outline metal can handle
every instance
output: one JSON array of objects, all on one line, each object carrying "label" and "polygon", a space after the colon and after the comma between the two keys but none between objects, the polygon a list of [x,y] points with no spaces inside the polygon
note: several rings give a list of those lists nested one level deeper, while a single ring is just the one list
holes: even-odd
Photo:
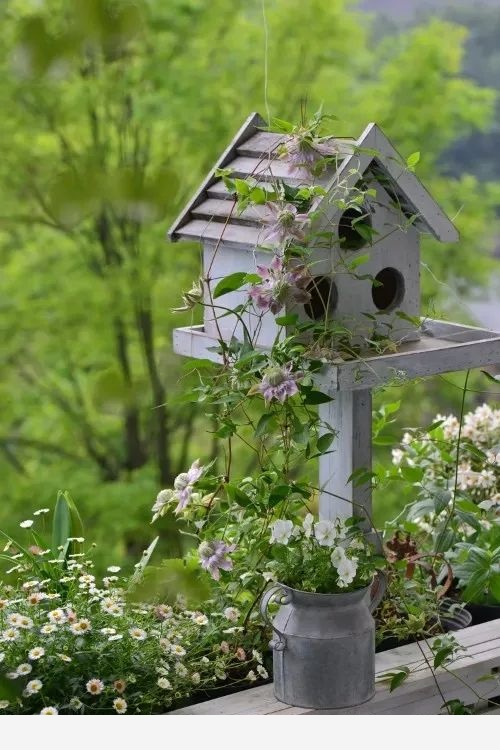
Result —
[{"label": "metal can handle", "polygon": [[273,639],[269,644],[272,649],[279,651],[283,650],[286,646],[286,639],[284,634],[280,630],[276,628],[273,622],[269,617],[267,609],[273,599],[280,604],[286,604],[290,602],[291,598],[290,594],[285,591],[280,584],[275,584],[265,591],[260,602],[260,612],[266,624],[269,625],[277,636],[277,639]]},{"label": "metal can handle", "polygon": [[[377,571],[370,592],[370,601],[369,606],[370,612],[374,611],[381,601],[386,591],[388,582],[387,576],[385,572],[381,571]],[[373,593],[373,588],[376,581],[375,593]]]}]

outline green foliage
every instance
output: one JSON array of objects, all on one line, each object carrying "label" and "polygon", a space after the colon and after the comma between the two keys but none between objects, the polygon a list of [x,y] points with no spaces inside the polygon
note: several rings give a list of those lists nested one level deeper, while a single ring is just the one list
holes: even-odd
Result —
[{"label": "green foliage", "polygon": [[[4,496],[9,498],[0,511],[0,522],[12,532],[16,514],[36,492],[42,506],[62,485],[74,488],[98,546],[96,559],[102,559],[111,528],[117,531],[111,543],[117,561],[138,553],[149,543],[144,527],[153,497],[198,454],[214,458],[217,448],[205,438],[210,427],[179,394],[189,391],[197,376],[182,376],[181,364],[171,351],[172,327],[199,321],[196,313],[176,319],[169,311],[196,272],[197,254],[193,245],[180,251],[163,239],[168,225],[251,109],[265,113],[262,10],[260,0],[243,3],[220,0],[207,4],[193,0],[87,1],[70,8],[63,0],[35,4],[19,0],[7,0],[0,9],[4,45],[0,59],[0,102],[3,106],[0,233],[2,347],[0,389],[3,407],[0,434],[0,463]],[[453,24],[427,23],[381,43],[373,41],[368,20],[343,0],[278,0],[267,7],[269,58],[268,103],[272,115],[279,113],[285,122],[297,119],[303,99],[337,113],[336,132],[356,135],[371,119],[377,119],[412,162],[418,146],[423,146],[420,161],[411,165],[457,218],[463,242],[438,254],[432,241],[426,245],[424,259],[433,271],[422,273],[426,298],[444,291],[441,282],[452,282],[461,289],[488,276],[487,256],[497,227],[491,208],[498,203],[498,191],[469,177],[441,180],[437,175],[441,153],[460,137],[473,136],[490,125],[494,94],[463,77],[460,66],[466,41],[463,29]],[[164,554],[179,554],[182,545],[168,518],[161,543]],[[432,386],[421,414],[435,412]],[[383,509],[399,499],[384,496]],[[245,463],[236,447],[233,460]]]}]

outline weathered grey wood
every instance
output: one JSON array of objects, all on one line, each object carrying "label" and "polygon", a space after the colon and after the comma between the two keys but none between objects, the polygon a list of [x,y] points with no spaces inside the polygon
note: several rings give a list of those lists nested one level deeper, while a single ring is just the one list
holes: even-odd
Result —
[{"label": "weathered grey wood", "polygon": [[214,217],[220,220],[226,219],[230,217],[231,223],[251,224],[260,228],[262,222],[268,222],[274,217],[266,205],[253,205],[238,213],[233,205],[234,201],[219,199],[207,199],[191,211],[194,218],[209,218]]},{"label": "weathered grey wood", "polygon": [[[438,684],[422,655],[422,649],[426,654],[430,654],[427,644],[422,642],[385,652],[376,655],[376,671],[379,678],[387,672],[405,665],[411,668],[411,674],[399,688],[391,693],[386,682],[378,682],[374,699],[360,706],[332,711],[316,711],[284,705],[274,698],[272,685],[266,685],[185,708],[172,713],[178,714],[229,715],[247,714],[274,715],[363,715],[398,714],[419,715],[440,713],[443,700],[457,698],[471,705],[478,704],[481,708],[484,701],[478,700],[477,693],[484,699],[492,698],[500,693],[498,682],[494,680],[477,681],[481,677],[500,668],[500,619],[454,633],[458,642],[467,648],[463,656],[451,665],[448,672],[439,668],[436,673]],[[494,706],[487,713],[498,713],[500,709]]]},{"label": "weathered grey wood", "polygon": [[292,172],[289,168],[288,162],[277,159],[268,159],[266,156],[262,157],[248,157],[238,156],[227,165],[227,168],[232,170],[232,176],[244,178],[248,177],[263,178],[272,182],[273,179],[279,178],[287,180],[291,176],[300,184],[306,185],[321,184],[327,184],[326,176],[322,179],[314,178],[308,170],[304,169],[298,169]]},{"label": "weathered grey wood", "polygon": [[372,463],[372,399],[370,390],[338,392],[333,400],[319,407],[320,419],[337,434],[329,452],[319,458],[319,481],[321,490],[319,502],[319,516],[323,519],[347,518],[354,515],[364,518],[363,527],[368,530],[372,528],[371,487],[370,482],[359,485],[349,481],[349,477],[355,472],[362,469],[370,471]]},{"label": "weathered grey wood", "polygon": [[287,135],[265,131],[260,131],[238,146],[237,151],[238,155],[255,157],[253,156],[271,155],[278,145],[287,140]]},{"label": "weathered grey wood", "polygon": [[359,146],[374,148],[383,155],[382,167],[392,179],[404,197],[406,203],[410,203],[414,208],[421,221],[425,223],[432,234],[438,239],[444,242],[456,242],[459,238],[459,233],[453,224],[414,173],[408,170],[402,165],[400,156],[388,138],[376,124],[372,122],[358,141]]},{"label": "weathered grey wood", "polygon": [[[234,201],[234,194],[230,193],[224,182],[219,180],[208,187],[206,193],[209,198],[215,198]],[[255,174],[253,178],[256,183],[268,192],[272,192],[274,190],[274,186],[262,176]],[[296,187],[304,183],[302,180],[294,177],[286,178],[286,183],[291,186]]]},{"label": "weathered grey wood", "polygon": [[[429,376],[440,373],[458,371],[500,363],[500,334],[472,327],[449,324],[439,321],[426,320],[426,331],[439,331],[443,338],[424,333],[419,341],[402,346],[400,351],[395,354],[386,354],[355,361],[329,365],[317,377],[318,386],[329,392],[361,390],[378,386],[398,378],[403,381]],[[177,329],[174,334],[174,351],[185,356],[197,356],[218,361],[218,355],[207,350],[214,345],[213,339],[205,334],[201,326]],[[468,338],[468,331],[471,339],[464,343],[462,339]],[[189,351],[197,351],[197,355],[189,355]]]},{"label": "weathered grey wood", "polygon": [[[263,131],[256,134],[240,145],[237,149],[238,154],[242,156],[260,157],[264,155],[271,156],[278,146],[283,143],[285,144],[290,139],[289,135]],[[352,153],[353,149],[356,145],[356,139],[332,137],[330,140],[335,142],[338,148],[338,152],[341,157]]]},{"label": "weathered grey wood", "polygon": [[250,246],[253,247],[259,242],[259,237],[262,232],[261,228],[221,222],[209,219],[195,219],[180,227],[176,232],[176,236],[188,239],[202,239],[219,241],[223,239],[225,243],[229,243],[246,247]]},{"label": "weathered grey wood", "polygon": [[230,160],[234,157],[238,146],[256,132],[258,127],[265,125],[264,119],[257,113],[253,112],[245,121],[230,144],[225,150],[198,189],[194,195],[188,202],[170,228],[168,232],[168,237],[174,242],[178,237],[177,230],[189,220],[191,210],[195,207],[204,199],[207,187],[218,178],[213,177],[216,169],[225,167]]}]

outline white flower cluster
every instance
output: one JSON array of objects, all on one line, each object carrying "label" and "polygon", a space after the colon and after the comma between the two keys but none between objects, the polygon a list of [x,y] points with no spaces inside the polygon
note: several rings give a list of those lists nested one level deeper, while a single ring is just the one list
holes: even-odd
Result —
[{"label": "white flower cluster", "polygon": [[[101,585],[92,572],[92,563],[78,554],[69,559],[64,574],[41,580],[34,578],[33,569],[17,587],[0,585],[0,681],[4,678],[18,682],[20,698],[15,702],[0,700],[0,711],[48,715],[63,713],[139,713],[142,700],[149,711],[153,705],[163,710],[176,699],[189,696],[194,688],[205,688],[228,677],[234,664],[240,670],[243,661],[256,678],[268,678],[260,655],[256,650],[250,657],[241,644],[243,627],[237,626],[243,615],[235,606],[225,606],[208,616],[204,612],[188,610],[184,598],[179,596],[175,604],[130,603],[126,598],[126,579],[108,575]],[[218,617],[222,627],[218,630],[232,635],[231,642],[213,643]],[[81,652],[94,658],[82,662],[74,656]],[[125,671],[126,679],[117,678],[117,665]],[[119,573],[119,566],[108,566],[108,573]],[[240,680],[248,679],[239,670]],[[235,625],[225,630],[221,629],[226,624]]]},{"label": "white flower cluster", "polygon": [[[481,508],[488,510],[496,506],[500,507],[500,409],[493,409],[485,403],[465,415],[461,429],[459,420],[453,415],[445,416],[438,414],[433,422],[441,422],[440,427],[431,433],[407,432],[403,435],[401,446],[392,450],[393,464],[399,467],[421,467],[424,472],[422,482],[427,483],[437,483],[449,490],[453,491],[456,484],[458,490],[469,495]],[[456,445],[460,436],[461,441],[457,471],[455,472]]]},{"label": "white flower cluster", "polygon": [[340,518],[333,520],[322,520],[315,523],[313,516],[309,513],[305,518],[301,527],[293,524],[292,520],[279,519],[274,522],[271,528],[271,537],[270,542],[286,545],[293,539],[312,539],[320,546],[332,549],[330,560],[337,573],[337,583],[340,588],[348,587],[354,580],[358,569],[358,558],[351,553],[359,546],[359,540],[355,537],[347,540],[347,530],[344,520]]}]

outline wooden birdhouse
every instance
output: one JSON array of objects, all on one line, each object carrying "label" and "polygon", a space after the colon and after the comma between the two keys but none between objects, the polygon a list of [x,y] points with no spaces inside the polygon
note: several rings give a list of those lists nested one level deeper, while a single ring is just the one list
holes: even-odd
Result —
[{"label": "wooden birdhouse", "polygon": [[[421,332],[411,321],[420,317],[420,236],[424,231],[444,242],[458,241],[457,230],[376,124],[370,123],[358,139],[336,138],[331,141],[334,157],[319,177],[304,168],[295,168],[278,152],[291,136],[264,131],[265,123],[258,114],[252,113],[168,232],[171,239],[199,240],[203,248],[203,276],[210,281],[205,286],[204,333],[214,339],[242,338],[242,325],[227,311],[248,302],[248,287],[229,292],[214,301],[212,293],[220,279],[236,272],[255,273],[257,266],[269,266],[274,251],[266,239],[275,216],[268,205],[251,205],[239,213],[235,198],[219,175],[217,170],[227,170],[231,177],[247,179],[269,191],[286,187],[293,191],[304,187],[319,186],[320,190],[308,207],[308,214],[313,217],[308,226],[311,278],[307,286],[308,302],[289,304],[282,314],[293,312],[304,322],[328,319],[336,322],[352,334],[354,340],[377,333],[398,343],[418,340]],[[244,314],[245,323],[256,344],[263,347],[271,346],[278,331],[274,316],[249,307]],[[356,203],[357,196],[362,196],[362,203]]]}]

